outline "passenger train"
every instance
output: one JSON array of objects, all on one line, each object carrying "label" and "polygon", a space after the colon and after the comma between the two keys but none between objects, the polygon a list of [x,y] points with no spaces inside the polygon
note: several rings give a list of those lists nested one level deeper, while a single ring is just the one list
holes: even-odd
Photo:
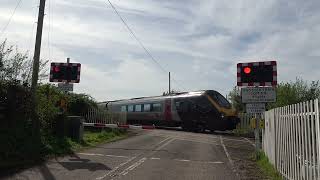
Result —
[{"label": "passenger train", "polygon": [[137,124],[161,126],[177,127],[180,126],[185,130],[190,131],[200,131],[209,130],[213,131],[218,130],[222,131],[235,129],[239,121],[236,110],[233,108],[226,98],[216,91],[212,90],[201,90],[203,91],[177,93],[166,96],[143,97],[123,100],[111,101],[103,103],[104,107],[113,112],[127,112],[127,124]]}]

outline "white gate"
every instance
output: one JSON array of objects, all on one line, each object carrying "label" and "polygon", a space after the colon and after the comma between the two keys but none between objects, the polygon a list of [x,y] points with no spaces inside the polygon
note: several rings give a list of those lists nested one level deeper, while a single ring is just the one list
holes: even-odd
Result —
[{"label": "white gate", "polygon": [[252,126],[250,124],[253,117],[254,119],[255,115],[256,114],[248,113],[239,113],[240,122],[237,128],[240,129],[248,130],[249,131],[253,131]]},{"label": "white gate", "polygon": [[265,115],[265,129],[263,132],[263,149],[271,162],[276,168],[286,179],[303,180],[311,180],[320,179],[320,171],[319,167],[320,159],[320,140],[319,133],[320,129],[319,124],[319,104],[318,100],[314,100],[284,107],[274,109],[266,112]]},{"label": "white gate", "polygon": [[116,113],[101,109],[102,108],[93,108],[95,109],[91,109],[85,114],[82,116],[85,118],[85,122],[88,123],[107,124],[118,124],[123,125],[121,124],[126,124],[127,120],[127,116],[126,112],[120,112]]}]

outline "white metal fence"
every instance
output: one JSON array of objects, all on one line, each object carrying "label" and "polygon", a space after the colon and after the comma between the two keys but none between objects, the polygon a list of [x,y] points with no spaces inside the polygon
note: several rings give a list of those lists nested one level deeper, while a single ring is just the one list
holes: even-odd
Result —
[{"label": "white metal fence", "polygon": [[265,128],[263,132],[263,149],[271,162],[276,168],[286,179],[303,180],[315,180],[320,179],[320,171],[319,167],[320,159],[320,139],[319,135],[320,131],[319,122],[319,104],[318,100],[314,100],[284,107],[274,109],[266,112],[265,115]]},{"label": "white metal fence", "polygon": [[[250,124],[252,120],[256,115],[257,114],[249,113],[239,113],[240,122],[237,128],[246,130],[251,131],[255,130],[253,129],[251,124]],[[261,115],[262,114],[259,114],[259,118]]]},{"label": "white metal fence", "polygon": [[82,116],[85,118],[85,122],[87,123],[91,123],[108,124],[118,124],[123,125],[121,124],[126,124],[127,120],[127,116],[126,112],[123,112],[115,113],[105,110],[98,108],[94,108],[96,109],[91,109],[85,114]]}]

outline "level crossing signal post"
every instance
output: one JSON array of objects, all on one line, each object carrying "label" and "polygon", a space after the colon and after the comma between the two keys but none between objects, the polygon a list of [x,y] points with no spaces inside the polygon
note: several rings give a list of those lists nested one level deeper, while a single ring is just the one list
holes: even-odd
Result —
[{"label": "level crossing signal post", "polygon": [[[55,62],[51,63],[50,72],[50,82],[58,82],[58,89],[65,92],[65,93],[72,92],[73,90],[73,84],[75,83],[79,83],[80,81],[81,64],[79,63],[70,63],[70,58],[67,58],[67,63],[57,62]],[[67,108],[66,103],[66,99],[61,99],[59,105],[62,111],[62,113],[65,112]]]},{"label": "level crossing signal post", "polygon": [[277,84],[277,65],[276,61],[263,61],[265,62],[260,62],[238,63],[237,66],[237,84],[241,89],[241,95],[242,103],[246,104],[246,112],[249,113],[254,114],[254,119],[255,138],[256,152],[259,152],[261,148],[260,130],[262,118],[262,116],[265,111],[266,103],[275,102],[276,100],[276,94],[275,87]]}]

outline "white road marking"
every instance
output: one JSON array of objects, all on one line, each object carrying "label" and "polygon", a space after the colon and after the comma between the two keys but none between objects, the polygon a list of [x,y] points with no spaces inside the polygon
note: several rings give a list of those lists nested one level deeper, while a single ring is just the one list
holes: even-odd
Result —
[{"label": "white road marking", "polygon": [[254,147],[256,147],[254,143],[253,143],[247,138],[243,138],[248,142]]},{"label": "white road marking", "polygon": [[137,157],[133,157],[129,159],[123,163],[116,167],[112,170],[108,172],[108,173],[103,176],[96,178],[96,180],[100,180],[103,179],[109,175],[114,172],[121,167],[125,165]]},{"label": "white road marking", "polygon": [[[147,159],[148,158],[144,157],[132,165],[130,166],[119,174],[119,175],[123,175],[124,176],[129,173],[129,172],[133,170],[137,167],[144,163]],[[173,139],[170,139],[171,137],[170,137],[166,138],[166,139],[162,141],[157,144],[156,145],[156,146],[164,142],[166,143],[163,144],[154,150],[159,150],[163,148],[169,144],[176,139],[173,138]],[[149,154],[148,155],[148,156],[152,156],[152,155],[157,152],[155,151]],[[169,138],[170,140],[168,140]],[[164,141],[168,141],[166,142]]]},{"label": "white road marking", "polygon": [[109,157],[124,158],[131,158],[127,156],[110,155],[99,154],[91,153],[76,153],[80,155],[95,156],[102,156]]},{"label": "white road marking", "polygon": [[223,164],[224,162],[217,161],[215,162],[208,162],[206,163],[213,164]]},{"label": "white road marking", "polygon": [[200,163],[207,164],[222,164],[225,162],[217,161],[197,161],[182,159],[174,159],[175,161],[184,162]]},{"label": "white road marking", "polygon": [[131,171],[135,169],[135,168],[139,166],[148,159],[144,157],[144,158],[141,159],[132,165],[127,168],[118,175],[123,175],[123,176],[127,174]]},{"label": "white road marking", "polygon": [[180,159],[175,159],[176,161],[189,162],[190,162],[190,160]]},{"label": "white road marking", "polygon": [[[124,176],[125,175],[129,173],[129,171],[130,171],[139,166],[147,159],[145,158],[143,158],[141,159],[133,164],[133,165],[130,166],[126,169],[120,173],[119,174]],[[110,175],[123,166],[127,164],[137,157],[138,156],[139,156],[138,154],[137,156],[132,158],[116,167],[111,171],[109,172],[105,175],[101,177],[95,178],[98,180],[104,179],[105,177]],[[175,139],[172,139],[170,138],[172,137],[168,137],[158,143],[153,146],[157,146],[164,142],[168,140],[169,141],[164,144],[156,149],[157,150],[159,150],[166,145],[167,145]],[[155,153],[154,151],[153,153],[149,154],[151,155]],[[142,154],[141,152],[140,156]],[[116,176],[115,173],[114,176]],[[169,139],[171,139],[170,141]]]},{"label": "white road marking", "polygon": [[153,157],[149,159],[153,160],[160,160],[160,158],[156,158]]},{"label": "white road marking", "polygon": [[239,178],[239,175],[236,170],[233,162],[229,154],[225,145],[224,144],[222,136],[218,136],[220,137],[220,141],[226,155],[228,159],[230,164],[231,164],[233,170],[236,174]]},{"label": "white road marking", "polygon": [[225,145],[223,141],[222,136],[220,136],[220,141],[226,155],[231,165],[234,166],[234,164],[229,154]]},{"label": "white road marking", "polygon": [[159,145],[167,140],[171,138],[172,137],[168,137],[166,138],[155,145],[155,146]]},{"label": "white road marking", "polygon": [[[156,150],[160,150],[169,144],[176,139],[174,138],[171,139],[157,148],[156,149]],[[155,153],[156,152],[152,153],[151,155]]]}]

